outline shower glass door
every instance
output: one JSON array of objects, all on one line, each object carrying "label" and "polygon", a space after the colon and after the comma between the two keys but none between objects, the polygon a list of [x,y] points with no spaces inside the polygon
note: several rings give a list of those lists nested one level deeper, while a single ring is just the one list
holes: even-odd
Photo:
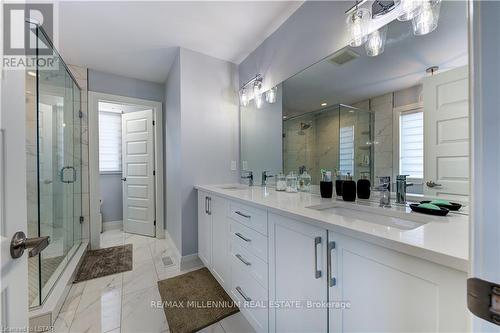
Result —
[{"label": "shower glass door", "polygon": [[[56,60],[54,65],[49,68],[45,67],[37,67],[37,136],[38,196],[38,232],[40,236],[50,236],[50,244],[38,257],[38,273],[39,285],[38,300],[30,300],[30,304],[42,304],[81,242],[81,231],[80,217],[82,213],[81,140],[80,90],[73,79],[60,56],[52,49],[53,55]],[[52,47],[42,30],[38,29],[38,42],[40,46]]]}]

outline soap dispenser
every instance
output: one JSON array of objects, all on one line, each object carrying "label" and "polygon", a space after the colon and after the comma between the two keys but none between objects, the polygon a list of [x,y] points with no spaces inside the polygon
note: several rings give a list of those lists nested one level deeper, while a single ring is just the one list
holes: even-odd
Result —
[{"label": "soap dispenser", "polygon": [[336,195],[338,196],[342,196],[342,184],[343,182],[341,172],[336,170],[335,173],[336,174],[335,187]]},{"label": "soap dispenser", "polygon": [[355,201],[356,197],[356,182],[352,180],[352,176],[348,173],[345,180],[343,181],[342,186],[342,197],[344,201]]},{"label": "soap dispenser", "polygon": [[357,182],[357,195],[359,199],[369,199],[371,193],[370,190],[371,185],[370,181],[367,177],[365,172],[364,174],[363,172],[361,177]]}]

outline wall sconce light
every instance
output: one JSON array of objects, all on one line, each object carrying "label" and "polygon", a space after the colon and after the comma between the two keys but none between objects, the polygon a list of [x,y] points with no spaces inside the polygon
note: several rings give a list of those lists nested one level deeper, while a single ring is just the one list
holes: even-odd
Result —
[{"label": "wall sconce light", "polygon": [[385,48],[386,40],[386,36],[388,28],[387,25],[375,31],[370,34],[366,43],[365,44],[365,49],[368,56],[377,56],[383,53]]},{"label": "wall sconce light", "polygon": [[266,92],[266,102],[272,104],[276,102],[277,98],[277,87],[275,86]]},{"label": "wall sconce light", "polygon": [[420,13],[412,19],[412,23],[413,31],[414,35],[420,36],[421,35],[425,35],[433,31],[437,28],[440,12],[441,0],[432,0],[428,1],[424,1]]},{"label": "wall sconce light", "polygon": [[249,105],[249,98],[248,93],[246,88],[244,88],[240,90],[240,105],[245,107]]}]

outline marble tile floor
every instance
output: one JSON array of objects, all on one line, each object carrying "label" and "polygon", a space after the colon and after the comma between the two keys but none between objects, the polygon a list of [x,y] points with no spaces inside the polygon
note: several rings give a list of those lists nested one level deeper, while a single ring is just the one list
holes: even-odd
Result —
[{"label": "marble tile floor", "polygon": [[[163,257],[171,255],[171,248],[166,240],[161,240],[153,238],[125,233],[120,230],[110,230],[101,234],[101,247],[107,247],[131,243],[133,247],[133,270],[79,283],[73,285],[65,301],[54,326],[54,332],[61,333],[106,333],[126,333],[131,332],[144,333],[148,332],[157,333],[169,332],[163,309],[151,307],[151,301],[161,301],[157,286],[157,281],[182,274],[188,271],[180,271],[177,265],[164,266]],[[255,332],[242,314],[238,313],[199,331],[205,333],[240,333]],[[191,270],[199,268],[194,266]]]}]

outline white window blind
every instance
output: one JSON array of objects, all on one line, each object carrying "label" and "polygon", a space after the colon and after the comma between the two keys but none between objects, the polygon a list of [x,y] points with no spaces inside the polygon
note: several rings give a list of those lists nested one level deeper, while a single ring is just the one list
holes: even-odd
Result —
[{"label": "white window blind", "polygon": [[99,114],[99,164],[100,172],[122,172],[122,136],[121,113],[109,112],[100,111]]},{"label": "white window blind", "polygon": [[349,173],[353,176],[354,166],[354,126],[340,127],[340,149],[339,153],[340,155],[339,162],[340,166],[339,166],[341,174],[345,174]]},{"label": "white window blind", "polygon": [[424,159],[423,142],[424,138],[423,129],[423,111],[417,111],[419,112],[403,113],[400,116],[400,174],[405,175],[409,175],[409,178],[423,179]]}]

